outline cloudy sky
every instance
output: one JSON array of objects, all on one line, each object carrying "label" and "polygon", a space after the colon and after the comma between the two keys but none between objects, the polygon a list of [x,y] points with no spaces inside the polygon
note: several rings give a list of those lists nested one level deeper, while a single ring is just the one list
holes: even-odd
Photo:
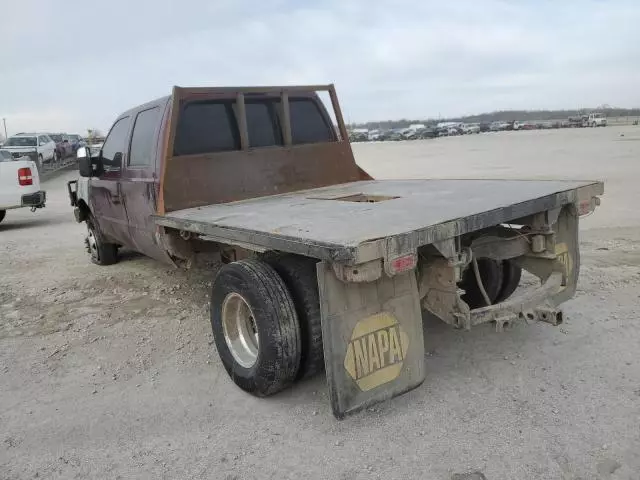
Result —
[{"label": "cloudy sky", "polygon": [[439,0],[180,0],[116,0],[104,1],[2,0],[2,47],[0,51],[0,116],[6,117],[9,133],[24,130],[43,130],[85,133],[91,126],[106,130],[121,111],[168,93],[173,85],[190,86],[317,83],[336,83],[346,120],[356,121],[447,116],[515,108],[570,108],[602,105],[640,106],[640,1],[636,0]]}]

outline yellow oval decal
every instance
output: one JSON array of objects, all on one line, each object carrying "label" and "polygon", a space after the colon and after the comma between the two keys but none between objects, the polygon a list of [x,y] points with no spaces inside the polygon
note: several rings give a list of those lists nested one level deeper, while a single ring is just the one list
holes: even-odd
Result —
[{"label": "yellow oval decal", "polygon": [[396,318],[390,314],[383,312],[364,319],[357,323],[352,333],[351,339],[347,347],[344,364],[346,370],[362,391],[367,391],[389,382],[398,377],[408,350],[409,342],[409,337],[401,328]]}]

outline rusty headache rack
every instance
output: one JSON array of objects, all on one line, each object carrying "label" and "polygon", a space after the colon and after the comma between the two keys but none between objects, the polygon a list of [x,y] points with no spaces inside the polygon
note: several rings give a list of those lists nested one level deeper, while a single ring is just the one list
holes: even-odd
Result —
[{"label": "rusty headache rack", "polygon": [[[355,163],[334,85],[329,85],[288,86],[186,88],[174,86],[171,99],[171,111],[164,141],[164,160],[160,177],[160,193],[157,213],[161,215],[170,211],[241,200],[339,184],[372,178]],[[217,101],[232,102],[239,136],[239,148],[211,153],[184,155],[175,151],[176,135],[182,109],[188,102]],[[293,141],[290,104],[292,100],[308,99],[322,103],[316,92],[328,92],[337,126],[323,107],[316,104],[319,112],[332,131],[333,141],[297,144]],[[278,104],[278,121],[282,134],[282,143],[270,147],[252,148],[247,119],[246,104],[257,97],[269,97]]]}]

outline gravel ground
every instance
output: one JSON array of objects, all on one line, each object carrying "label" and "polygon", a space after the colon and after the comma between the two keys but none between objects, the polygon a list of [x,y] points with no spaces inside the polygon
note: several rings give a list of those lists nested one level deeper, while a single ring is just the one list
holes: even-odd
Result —
[{"label": "gravel ground", "polygon": [[50,202],[43,212],[11,211],[0,227],[0,479],[50,478],[258,479],[422,479],[483,478],[457,475],[481,471],[487,479],[640,479],[640,324],[640,241],[639,188],[640,129],[612,127],[604,129],[490,134],[428,141],[355,145],[358,162],[378,177],[526,177],[595,178],[607,181],[602,207],[583,223],[581,241],[583,264],[578,294],[565,307],[566,322],[560,329],[544,324],[521,324],[499,335],[488,325],[463,333],[438,323],[425,323],[427,378],[421,388],[340,422],[332,417],[323,375],[273,397],[259,400],[235,388],[217,359],[208,322],[208,292],[215,267],[176,271],[145,257],[126,252],[118,265],[100,268],[90,263],[83,248],[83,226],[74,223],[64,187],[71,173],[45,183]]}]

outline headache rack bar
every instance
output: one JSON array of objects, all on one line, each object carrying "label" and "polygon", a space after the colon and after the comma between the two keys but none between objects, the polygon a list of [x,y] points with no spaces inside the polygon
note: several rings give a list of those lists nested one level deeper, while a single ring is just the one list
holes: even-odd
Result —
[{"label": "headache rack bar", "polygon": [[227,94],[236,94],[236,100],[241,151],[250,149],[246,117],[245,94],[264,94],[279,95],[281,100],[283,126],[282,124],[283,140],[285,146],[292,146],[290,113],[289,108],[289,95],[297,93],[328,92],[339,132],[341,141],[348,141],[348,133],[342,115],[334,85],[329,84],[325,85],[315,85],[239,87],[200,87],[190,88],[174,87],[174,94],[180,92],[180,97],[184,95]]}]

